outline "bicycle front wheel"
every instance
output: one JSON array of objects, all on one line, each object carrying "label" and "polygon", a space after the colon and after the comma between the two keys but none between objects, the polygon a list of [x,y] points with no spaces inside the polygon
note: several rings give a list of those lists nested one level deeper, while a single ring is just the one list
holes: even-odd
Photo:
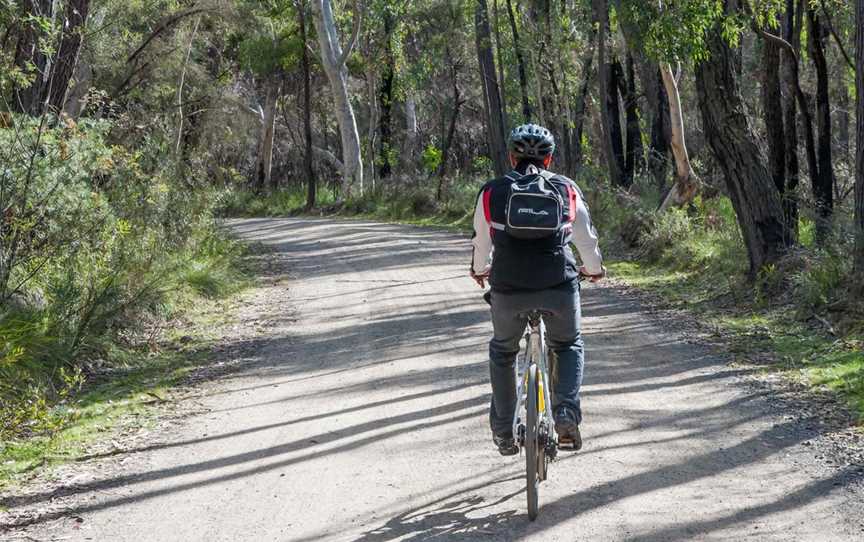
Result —
[{"label": "bicycle front wheel", "polygon": [[538,372],[537,365],[532,363],[528,369],[526,411],[527,409],[525,439],[528,517],[532,522],[536,519],[539,509],[539,484],[540,480],[538,467],[543,458],[539,443],[539,416],[538,412],[539,400]]}]

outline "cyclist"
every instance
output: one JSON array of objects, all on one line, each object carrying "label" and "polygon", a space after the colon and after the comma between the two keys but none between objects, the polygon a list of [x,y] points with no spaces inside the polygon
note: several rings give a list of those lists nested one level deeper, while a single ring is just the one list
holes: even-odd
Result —
[{"label": "cyclist", "polygon": [[[584,365],[581,321],[579,274],[585,275],[594,283],[606,277],[598,242],[582,192],[570,178],[548,171],[555,148],[554,138],[547,128],[527,123],[512,130],[508,142],[510,162],[515,169],[504,177],[491,180],[481,187],[474,214],[473,256],[470,276],[483,288],[487,279],[491,288],[491,311],[494,334],[489,347],[492,394],[490,421],[494,443],[502,455],[515,455],[519,450],[512,433],[512,423],[517,399],[513,373],[520,340],[527,323],[524,314],[532,310],[543,310],[549,346],[557,354],[557,382],[553,390],[553,416],[560,441],[578,451],[582,444],[579,426],[581,422],[580,393]],[[583,266],[578,268],[570,243],[577,247]]]}]

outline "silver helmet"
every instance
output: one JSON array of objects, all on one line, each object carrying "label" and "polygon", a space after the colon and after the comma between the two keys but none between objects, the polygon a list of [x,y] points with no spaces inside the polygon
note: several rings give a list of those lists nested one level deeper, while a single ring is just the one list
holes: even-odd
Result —
[{"label": "silver helmet", "polygon": [[555,149],[555,143],[554,138],[549,130],[541,126],[534,124],[526,124],[517,127],[512,130],[509,137],[508,146],[511,153],[518,159],[524,159],[541,160],[553,154]]}]

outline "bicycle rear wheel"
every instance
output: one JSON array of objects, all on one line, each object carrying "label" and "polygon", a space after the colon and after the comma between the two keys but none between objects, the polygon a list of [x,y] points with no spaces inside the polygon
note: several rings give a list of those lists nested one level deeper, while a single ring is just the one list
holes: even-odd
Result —
[{"label": "bicycle rear wheel", "polygon": [[527,409],[525,439],[528,517],[532,522],[536,519],[539,509],[539,493],[540,473],[538,468],[541,461],[545,461],[539,441],[539,424],[538,405],[539,397],[538,374],[537,365],[532,363],[528,369],[526,411]]}]

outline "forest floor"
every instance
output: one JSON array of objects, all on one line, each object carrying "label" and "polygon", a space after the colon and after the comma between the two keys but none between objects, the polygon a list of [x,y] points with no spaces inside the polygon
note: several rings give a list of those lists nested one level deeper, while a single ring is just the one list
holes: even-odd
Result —
[{"label": "forest floor", "polygon": [[128,435],[77,463],[56,469],[25,486],[0,495],[0,540],[513,540],[848,540],[864,538],[864,463],[851,418],[826,414],[832,406],[766,375],[759,366],[737,363],[726,344],[677,312],[657,311],[621,284],[588,285],[583,296],[586,355],[584,450],[564,456],[551,467],[550,480],[541,486],[541,512],[536,523],[526,519],[522,457],[501,458],[492,446],[486,423],[489,393],[486,345],[492,327],[478,288],[464,275],[470,249],[465,236],[434,229],[347,220],[299,218],[232,220],[229,225],[242,239],[263,244],[272,251],[258,287],[251,289],[236,306],[235,325],[226,326],[212,362],[230,366],[172,399],[173,420],[153,429]]}]

